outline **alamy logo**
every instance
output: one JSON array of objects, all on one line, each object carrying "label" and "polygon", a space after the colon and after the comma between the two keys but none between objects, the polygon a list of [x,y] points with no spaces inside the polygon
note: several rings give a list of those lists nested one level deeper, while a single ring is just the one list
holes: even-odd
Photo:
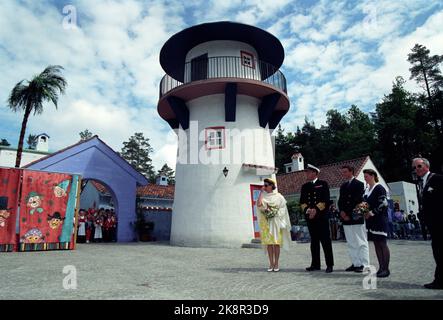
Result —
[{"label": "alamy logo", "polygon": [[77,11],[75,6],[71,5],[67,5],[63,7],[63,11],[62,11],[65,16],[62,23],[63,27],[63,28],[68,30],[77,28]]},{"label": "alamy logo", "polygon": [[68,274],[64,277],[63,282],[63,288],[67,290],[73,290],[77,289],[77,271],[75,266],[71,265],[66,265],[63,269],[63,274]]},{"label": "alamy logo", "polygon": [[371,265],[366,267],[365,266],[364,272],[370,271],[369,272],[364,278],[363,281],[363,289],[367,290],[371,290],[377,289],[377,281],[376,270],[375,266]]}]

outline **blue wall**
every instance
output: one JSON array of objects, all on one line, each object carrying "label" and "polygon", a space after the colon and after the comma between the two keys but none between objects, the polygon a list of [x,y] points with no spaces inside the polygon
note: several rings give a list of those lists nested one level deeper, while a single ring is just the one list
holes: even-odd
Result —
[{"label": "blue wall", "polygon": [[156,241],[170,241],[171,221],[171,211],[143,210],[147,221],[150,221],[154,222],[154,229],[151,236],[155,237]]}]

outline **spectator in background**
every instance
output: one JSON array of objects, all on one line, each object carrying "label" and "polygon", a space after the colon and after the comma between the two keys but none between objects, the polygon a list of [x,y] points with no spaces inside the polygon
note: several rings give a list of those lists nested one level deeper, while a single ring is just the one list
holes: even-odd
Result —
[{"label": "spectator in background", "polygon": [[78,221],[78,225],[77,242],[80,243],[85,243],[86,241],[86,212],[84,209],[80,209],[79,214]]},{"label": "spectator in background", "polygon": [[338,226],[338,222],[339,212],[334,204],[331,204],[329,208],[329,213],[328,211],[329,217],[330,227],[331,235],[331,239],[333,240],[337,240]]},{"label": "spectator in background", "polygon": [[395,206],[395,211],[393,215],[393,221],[394,231],[395,233],[398,238],[404,238],[404,231],[403,227],[404,219],[403,210],[400,210],[399,206]]},{"label": "spectator in background", "polygon": [[407,226],[408,238],[412,238],[414,234],[415,224],[416,220],[416,216],[414,214],[412,209],[408,215],[407,222]]},{"label": "spectator in background", "polygon": [[388,238],[390,239],[394,239],[394,232],[393,215],[393,209],[390,207],[388,207]]},{"label": "spectator in background", "polygon": [[116,242],[116,238],[117,224],[117,219],[114,210],[111,209],[111,232],[110,230],[111,237],[110,241],[112,242]]},{"label": "spectator in background", "polygon": [[89,209],[86,218],[86,243],[91,243],[89,242],[93,241],[93,236],[95,231],[94,226],[94,211],[93,209]]}]

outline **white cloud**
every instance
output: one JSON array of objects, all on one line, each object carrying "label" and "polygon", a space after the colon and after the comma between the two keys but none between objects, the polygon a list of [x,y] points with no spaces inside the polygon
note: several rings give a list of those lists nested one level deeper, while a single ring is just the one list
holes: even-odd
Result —
[{"label": "white cloud", "polygon": [[[324,112],[330,108],[336,107],[341,110],[355,104],[367,111],[372,110],[385,94],[390,92],[393,80],[399,75],[408,80],[410,65],[407,60],[407,55],[416,42],[422,44],[431,49],[431,54],[441,54],[443,50],[443,31],[440,26],[443,19],[443,10],[435,10],[421,26],[406,32],[418,14],[422,14],[434,6],[436,2],[425,4],[421,1],[406,1],[404,6],[396,2],[376,2],[376,7],[369,7],[375,2],[363,2],[350,11],[366,12],[366,18],[349,24],[344,18],[350,14],[337,15],[341,22],[331,25],[329,34],[315,38],[318,21],[326,21],[327,14],[322,3],[316,6],[310,14],[312,21],[303,31],[302,39],[310,39],[295,44],[287,50],[287,55],[284,65],[288,71],[286,75],[290,80],[292,74],[297,74],[297,81],[288,85],[293,110],[297,115],[283,118],[284,127],[290,129],[303,124],[305,116],[316,121],[317,126],[325,122]],[[411,92],[421,90],[410,80],[406,85]],[[377,24],[373,25],[368,17],[371,13],[371,8],[375,11]],[[341,29],[334,41],[329,40],[329,35]]]}]

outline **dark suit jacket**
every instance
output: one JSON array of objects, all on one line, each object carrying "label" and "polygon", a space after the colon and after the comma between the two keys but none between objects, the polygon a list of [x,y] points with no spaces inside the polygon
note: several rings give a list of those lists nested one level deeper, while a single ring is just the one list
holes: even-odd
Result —
[{"label": "dark suit jacket", "polygon": [[326,181],[321,180],[317,180],[314,185],[312,182],[308,182],[303,185],[301,189],[300,204],[304,214],[306,215],[307,208],[312,208],[316,209],[317,213],[313,220],[324,219],[328,219],[327,213],[330,200],[330,196],[329,187]]},{"label": "dark suit jacket", "polygon": [[[338,206],[340,211],[344,211],[348,217],[352,218],[351,215],[356,206],[363,201],[364,188],[364,184],[360,181],[355,178],[353,178],[350,184],[347,182],[343,183],[340,189],[340,193],[338,202]],[[364,218],[362,218],[358,220],[353,220],[345,221],[341,219],[344,225],[364,224]]]},{"label": "dark suit jacket", "polygon": [[432,176],[429,176],[426,184],[423,189],[423,193],[421,201],[421,208],[424,218],[426,224],[431,233],[441,233],[443,229],[443,175],[437,174],[432,174]]}]

